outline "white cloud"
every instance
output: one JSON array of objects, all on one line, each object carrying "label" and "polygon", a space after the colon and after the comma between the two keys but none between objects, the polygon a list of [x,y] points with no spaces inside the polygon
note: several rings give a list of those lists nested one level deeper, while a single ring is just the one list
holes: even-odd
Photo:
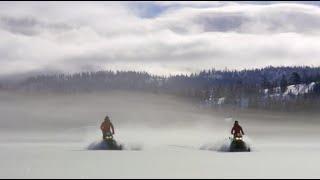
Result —
[{"label": "white cloud", "polygon": [[19,3],[1,2],[0,7],[0,75],[22,73],[31,71],[52,70],[71,72],[90,70],[112,69],[117,70],[143,70],[158,74],[169,74],[194,72],[204,68],[226,68],[238,69],[260,67],[271,65],[320,65],[320,20],[320,8],[316,6],[297,4],[288,4],[254,5],[230,3],[220,3],[208,5],[206,1],[201,4],[174,4],[153,4],[169,8],[152,18],[141,18],[130,9],[130,3],[86,2],[75,4],[68,2],[33,2]]}]

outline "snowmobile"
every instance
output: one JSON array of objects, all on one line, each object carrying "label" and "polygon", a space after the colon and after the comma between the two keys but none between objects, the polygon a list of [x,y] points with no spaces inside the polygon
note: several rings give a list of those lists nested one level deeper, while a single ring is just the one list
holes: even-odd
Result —
[{"label": "snowmobile", "polygon": [[118,144],[114,139],[111,133],[109,134],[108,134],[104,137],[102,141],[98,142],[99,143],[95,142],[93,143],[88,146],[88,150],[123,150],[123,146]]},{"label": "snowmobile", "polygon": [[230,138],[231,140],[230,148],[230,152],[250,152],[251,150],[249,146],[245,142],[243,139],[242,135],[241,134],[237,134],[233,137],[235,138]]},{"label": "snowmobile", "polygon": [[109,134],[107,134],[105,138],[104,136],[103,142],[101,143],[103,150],[121,150],[123,149],[122,145],[117,144],[117,143],[114,139],[111,133]]}]

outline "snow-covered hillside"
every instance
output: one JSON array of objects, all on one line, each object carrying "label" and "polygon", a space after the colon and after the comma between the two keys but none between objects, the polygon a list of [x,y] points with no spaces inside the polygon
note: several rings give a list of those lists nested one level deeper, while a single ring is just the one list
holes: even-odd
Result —
[{"label": "snow-covered hillside", "polygon": [[282,93],[280,87],[273,88],[272,90],[268,89],[265,89],[264,91],[264,95],[270,97],[278,97],[287,98],[291,96],[296,96],[311,93],[313,90],[316,84],[317,83],[313,82],[309,84],[300,84],[287,86],[286,90]]}]

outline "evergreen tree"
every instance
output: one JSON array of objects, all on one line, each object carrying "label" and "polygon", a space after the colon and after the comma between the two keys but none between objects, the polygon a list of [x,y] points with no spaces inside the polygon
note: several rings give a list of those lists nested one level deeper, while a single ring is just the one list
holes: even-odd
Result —
[{"label": "evergreen tree", "polygon": [[262,84],[261,85],[263,89],[270,89],[271,88],[271,84],[268,80],[266,76],[263,76],[262,79]]},{"label": "evergreen tree", "polygon": [[287,89],[288,83],[287,79],[285,75],[283,75],[281,79],[280,84],[281,92],[284,93]]},{"label": "evergreen tree", "polygon": [[290,81],[291,85],[296,85],[301,83],[301,75],[300,77],[299,73],[295,72],[293,72],[291,76]]}]

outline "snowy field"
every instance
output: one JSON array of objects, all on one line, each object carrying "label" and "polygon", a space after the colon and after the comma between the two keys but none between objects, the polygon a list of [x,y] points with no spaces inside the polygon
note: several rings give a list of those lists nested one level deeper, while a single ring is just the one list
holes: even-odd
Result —
[{"label": "snowy field", "polygon": [[[320,173],[317,163],[320,159],[320,145],[319,134],[320,125],[317,115],[304,114],[296,115],[285,115],[276,113],[266,114],[255,112],[236,112],[222,113],[212,112],[199,108],[190,102],[166,96],[116,93],[114,94],[64,95],[24,95],[0,94],[0,112],[2,116],[0,123],[0,178],[320,178]],[[125,145],[126,151],[90,151],[86,149],[90,143],[100,140],[99,124],[106,114],[109,114],[116,128],[116,140]],[[253,152],[247,153],[232,153],[217,151],[228,142],[229,132],[233,122],[230,117],[239,121],[248,135],[247,140],[253,148]]]}]

